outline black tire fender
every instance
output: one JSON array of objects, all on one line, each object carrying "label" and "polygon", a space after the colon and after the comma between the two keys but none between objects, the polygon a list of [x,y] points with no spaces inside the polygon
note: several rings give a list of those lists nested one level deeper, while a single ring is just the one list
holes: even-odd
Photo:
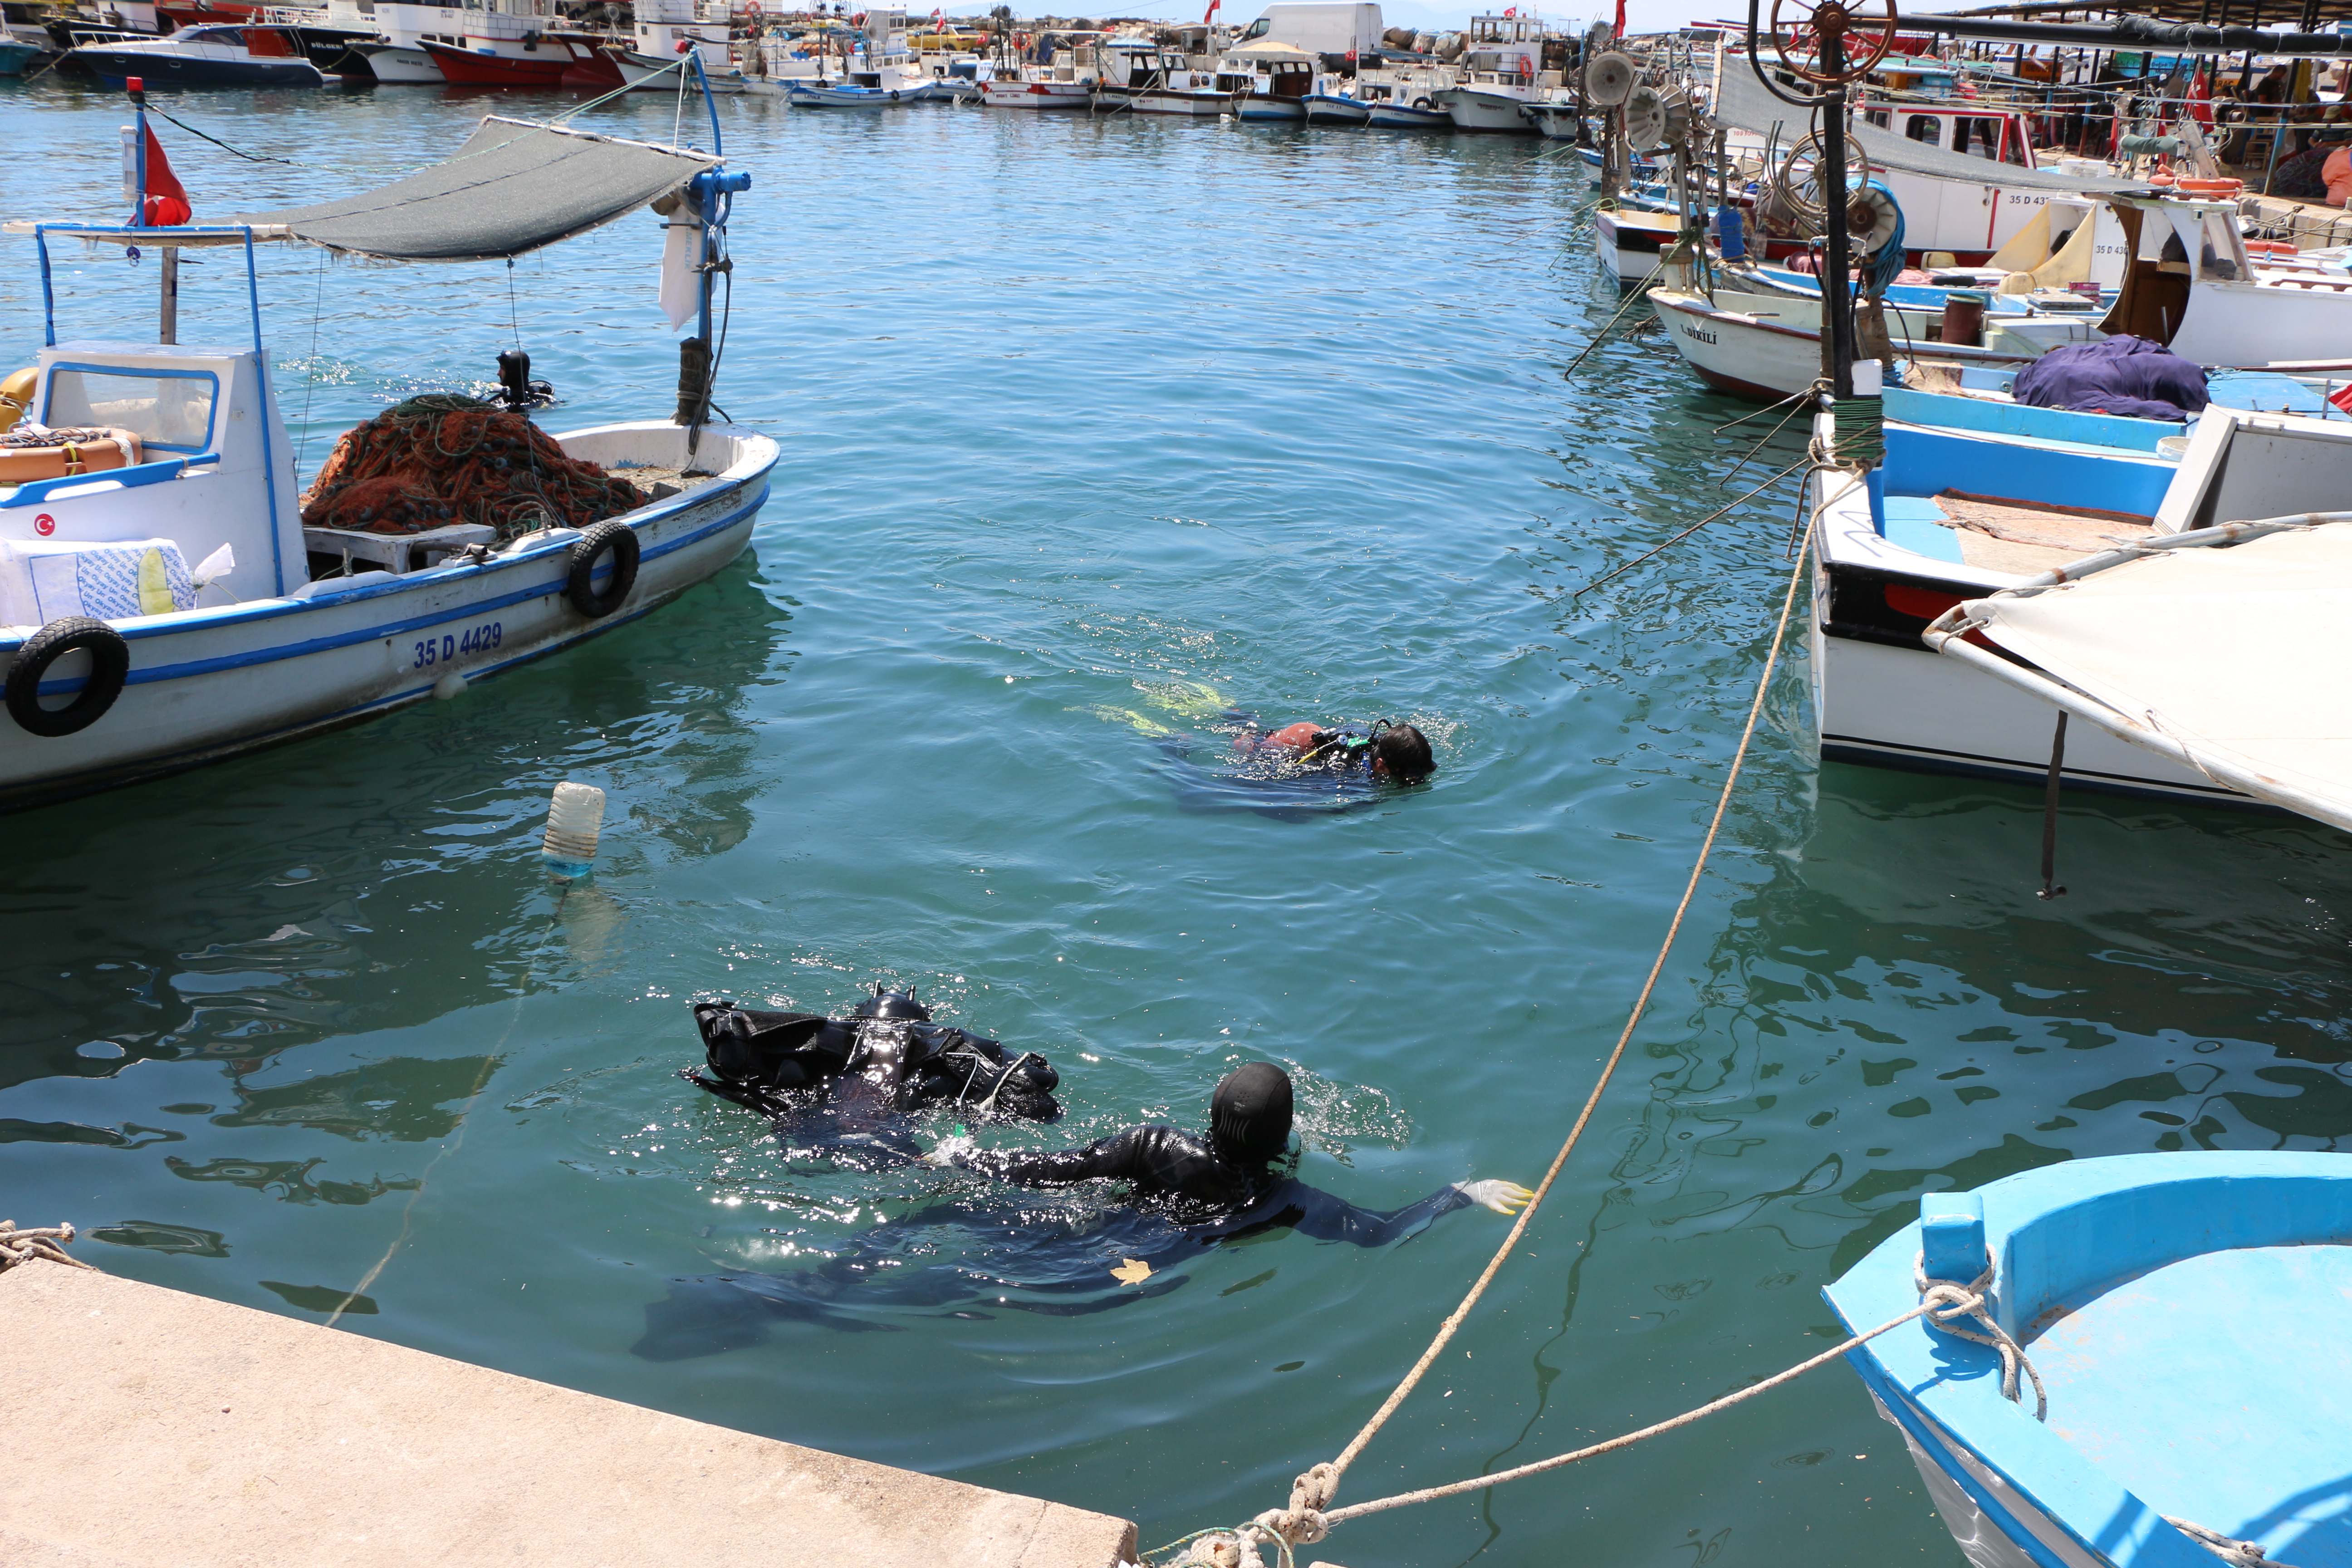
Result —
[{"label": "black tire fender", "polygon": [[[131,658],[127,643],[121,634],[99,619],[77,616],[61,618],[45,625],[24,641],[5,681],[5,703],[10,715],[20,728],[35,735],[54,738],[73,734],[93,724],[110,709],[126,684]],[[81,691],[63,709],[44,709],[39,702],[40,682],[58,659],[77,649],[89,652],[92,669]]]},{"label": "black tire fender", "polygon": [[[619,609],[632,590],[637,578],[641,552],[640,542],[631,526],[616,521],[607,521],[590,527],[572,546],[565,593],[572,606],[590,619],[601,618]],[[609,551],[613,557],[611,578],[603,595],[596,592],[593,582],[598,562]]]}]

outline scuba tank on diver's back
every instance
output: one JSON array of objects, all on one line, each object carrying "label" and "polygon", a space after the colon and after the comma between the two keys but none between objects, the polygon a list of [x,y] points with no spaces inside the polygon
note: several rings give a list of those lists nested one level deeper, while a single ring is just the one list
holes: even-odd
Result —
[{"label": "scuba tank on diver's back", "polygon": [[706,1047],[710,1077],[689,1070],[681,1075],[705,1089],[772,1117],[812,1103],[806,1093],[838,1082],[903,1112],[950,1105],[972,1117],[995,1114],[1042,1121],[1055,1121],[1061,1110],[1053,1096],[1059,1076],[1039,1053],[1024,1052],[1009,1057],[1000,1042],[933,1022],[928,1010],[909,994],[878,986],[844,1016],[752,1010],[721,999],[693,1004],[693,1016]]}]

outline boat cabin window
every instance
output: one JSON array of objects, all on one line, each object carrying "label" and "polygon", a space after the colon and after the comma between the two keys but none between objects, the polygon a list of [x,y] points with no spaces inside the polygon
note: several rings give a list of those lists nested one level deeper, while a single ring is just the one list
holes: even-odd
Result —
[{"label": "boat cabin window", "polygon": [[205,452],[211,444],[217,379],[208,372],[145,373],[58,367],[51,370],[44,423],[55,426],[114,426],[136,432],[144,446],[191,453]]},{"label": "boat cabin window", "polygon": [[1891,111],[1882,110],[1867,110],[1864,114],[1865,122],[1882,128],[1888,128],[1891,124]]},{"label": "boat cabin window", "polygon": [[242,33],[238,28],[225,26],[212,26],[184,33],[181,37],[190,42],[220,44],[236,46],[244,41]]},{"label": "boat cabin window", "polygon": [[1997,159],[2000,142],[2000,123],[1999,120],[1989,118],[1972,118],[1956,121],[1953,150],[1989,159]]},{"label": "boat cabin window", "polygon": [[1905,132],[1909,139],[1939,148],[1943,143],[1941,117],[1930,115],[1913,115],[1907,117]]}]

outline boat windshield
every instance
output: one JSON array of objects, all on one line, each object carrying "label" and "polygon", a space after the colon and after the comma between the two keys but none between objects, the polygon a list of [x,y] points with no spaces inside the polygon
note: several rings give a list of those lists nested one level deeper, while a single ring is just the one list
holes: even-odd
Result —
[{"label": "boat windshield", "polygon": [[107,426],[132,430],[145,445],[191,452],[205,451],[211,438],[216,382],[209,373],[149,374],[56,367],[49,375],[46,423],[58,426]]}]

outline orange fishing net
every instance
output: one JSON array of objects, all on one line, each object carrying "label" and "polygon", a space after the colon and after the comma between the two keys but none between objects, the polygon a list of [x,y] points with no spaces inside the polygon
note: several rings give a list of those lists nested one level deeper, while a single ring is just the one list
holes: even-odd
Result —
[{"label": "orange fishing net", "polygon": [[612,477],[595,464],[570,457],[523,415],[454,395],[425,395],[395,405],[343,435],[302,500],[305,525],[405,535],[461,521],[493,526],[503,540],[546,526],[581,527],[646,504],[647,498],[628,481]]}]

